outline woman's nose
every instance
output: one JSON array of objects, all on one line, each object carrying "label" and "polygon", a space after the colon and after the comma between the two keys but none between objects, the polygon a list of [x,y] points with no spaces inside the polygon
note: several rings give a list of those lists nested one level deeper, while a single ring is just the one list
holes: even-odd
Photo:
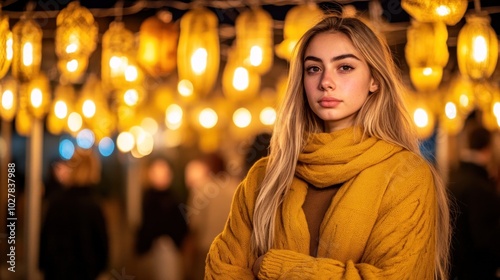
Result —
[{"label": "woman's nose", "polygon": [[333,79],[331,74],[330,71],[326,70],[325,70],[321,78],[320,85],[320,89],[323,90],[333,90],[335,87]]}]

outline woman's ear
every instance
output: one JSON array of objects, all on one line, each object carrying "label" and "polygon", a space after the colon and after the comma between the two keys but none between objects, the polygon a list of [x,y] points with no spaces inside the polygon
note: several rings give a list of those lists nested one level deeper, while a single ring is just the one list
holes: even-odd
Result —
[{"label": "woman's ear", "polygon": [[371,81],[369,89],[370,94],[371,93],[376,92],[379,88],[378,82],[376,81],[372,78]]}]

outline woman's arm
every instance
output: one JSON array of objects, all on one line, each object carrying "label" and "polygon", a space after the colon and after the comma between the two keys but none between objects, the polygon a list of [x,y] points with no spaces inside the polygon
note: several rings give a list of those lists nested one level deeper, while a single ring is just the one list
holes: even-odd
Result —
[{"label": "woman's arm", "polygon": [[372,230],[366,246],[364,255],[358,263],[351,261],[343,262],[328,258],[316,258],[292,251],[272,249],[264,255],[258,275],[258,279],[402,279],[433,279],[435,243],[435,195],[432,175],[428,167],[415,167],[411,173],[417,173],[419,178],[412,176],[411,181],[407,176],[394,180],[386,190],[377,221]]}]

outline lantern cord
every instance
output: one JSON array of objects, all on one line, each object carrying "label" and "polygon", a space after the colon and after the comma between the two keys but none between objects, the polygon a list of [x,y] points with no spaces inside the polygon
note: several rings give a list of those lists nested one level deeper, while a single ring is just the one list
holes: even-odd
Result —
[{"label": "lantern cord", "polygon": [[123,17],[123,9],[124,5],[123,0],[118,0],[115,5],[116,11],[117,9],[117,15],[116,13],[115,19],[116,21],[121,22]]},{"label": "lantern cord", "polygon": [[476,13],[480,13],[481,11],[481,7],[480,0],[474,0],[474,6]]}]

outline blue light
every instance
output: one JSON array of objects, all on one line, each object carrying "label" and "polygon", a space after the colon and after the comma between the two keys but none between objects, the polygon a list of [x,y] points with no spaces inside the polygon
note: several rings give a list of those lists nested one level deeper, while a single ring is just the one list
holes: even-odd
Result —
[{"label": "blue light", "polygon": [[80,131],[77,136],[76,139],[78,146],[79,146],[84,149],[90,149],[93,145],[95,141],[95,137],[93,132],[91,130],[87,129],[84,129]]},{"label": "blue light", "polygon": [[59,145],[59,151],[60,155],[63,159],[68,160],[73,156],[75,149],[75,147],[73,143],[68,139],[65,139],[61,141]]},{"label": "blue light", "polygon": [[99,143],[98,148],[102,156],[106,157],[112,154],[114,150],[115,145],[112,139],[108,137],[104,137]]}]

